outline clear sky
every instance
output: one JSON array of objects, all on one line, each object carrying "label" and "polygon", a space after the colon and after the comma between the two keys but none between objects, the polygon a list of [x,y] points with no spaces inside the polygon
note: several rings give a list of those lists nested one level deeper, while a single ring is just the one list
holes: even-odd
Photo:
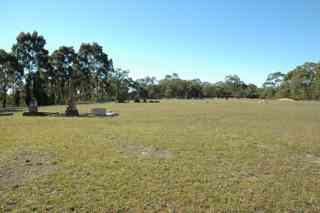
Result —
[{"label": "clear sky", "polygon": [[261,85],[268,73],[276,71],[285,72],[307,61],[317,61],[320,57],[320,0],[314,0],[168,0],[41,0],[1,0],[0,9],[0,23],[1,29],[0,48],[10,49],[18,33],[22,31],[37,31],[47,39],[47,47],[51,52],[62,45],[74,46],[77,50],[81,42],[98,42],[114,60],[115,66],[130,70],[132,77],[136,78],[148,75],[161,78],[166,74],[177,72],[182,78],[189,79],[197,78],[213,82],[221,80],[228,74],[237,74],[246,82]]}]

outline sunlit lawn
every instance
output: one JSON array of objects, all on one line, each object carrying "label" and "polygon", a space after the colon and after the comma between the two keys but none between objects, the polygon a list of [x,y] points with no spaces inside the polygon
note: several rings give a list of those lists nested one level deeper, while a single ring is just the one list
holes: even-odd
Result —
[{"label": "sunlit lawn", "polygon": [[[262,105],[256,100],[236,100],[182,101],[163,101],[159,104],[113,104],[82,105],[78,108],[83,112],[87,112],[94,107],[104,107],[120,113],[120,118],[96,118],[22,117],[20,112],[11,117],[0,117],[0,211],[74,212],[125,212],[129,211],[134,212],[201,212],[205,211],[230,212],[320,212],[320,102],[285,102],[273,101]],[[1,176],[7,169],[14,170],[17,165],[13,163],[23,153],[41,153],[47,156],[48,165],[53,163],[52,171],[41,172],[35,169],[35,174],[24,174],[24,179],[7,184]],[[65,106],[41,107],[42,111],[61,112],[65,111]],[[26,173],[28,169],[21,169],[24,165],[19,165],[18,170]]]}]

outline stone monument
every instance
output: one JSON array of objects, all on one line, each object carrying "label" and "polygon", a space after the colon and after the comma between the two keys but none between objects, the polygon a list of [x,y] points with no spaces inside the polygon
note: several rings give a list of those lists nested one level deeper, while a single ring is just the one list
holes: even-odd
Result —
[{"label": "stone monument", "polygon": [[73,98],[69,98],[71,99],[68,102],[68,106],[65,112],[65,115],[68,116],[79,116],[79,112],[76,106],[75,102]]},{"label": "stone monument", "polygon": [[106,112],[107,112],[105,108],[95,108],[91,110],[91,113],[96,116],[106,116]]},{"label": "stone monument", "polygon": [[38,104],[36,100],[32,98],[30,101],[28,108],[30,114],[31,113],[38,113]]}]

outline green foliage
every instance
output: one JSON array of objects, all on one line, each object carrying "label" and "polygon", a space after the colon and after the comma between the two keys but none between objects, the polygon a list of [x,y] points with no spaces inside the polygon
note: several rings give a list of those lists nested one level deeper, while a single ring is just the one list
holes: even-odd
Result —
[{"label": "green foliage", "polygon": [[26,97],[25,100],[28,105],[32,97],[35,97],[39,103],[43,103],[47,97],[43,97],[48,95],[45,90],[46,84],[41,77],[42,74],[39,72],[46,72],[48,68],[48,52],[45,48],[46,40],[36,32],[30,33],[20,33],[17,38],[16,44],[13,45],[12,50],[13,53],[16,57],[21,66],[24,68],[26,76]]},{"label": "green foliage", "polygon": [[51,68],[49,72],[49,77],[51,85],[51,92],[53,96],[56,103],[62,104],[67,102],[69,96],[71,96],[76,92],[74,92],[76,80],[78,77],[78,75],[75,64],[77,63],[76,58],[77,60],[77,55],[72,47],[66,47],[64,46],[53,52],[50,58],[50,62]]},{"label": "green foliage", "polygon": [[270,98],[275,97],[279,97],[290,98],[298,100],[319,100],[319,86],[320,64],[318,63],[306,63],[302,65],[295,68],[294,70],[290,71],[286,74],[278,73],[280,72],[270,74],[267,79],[264,85],[265,91],[264,89],[263,94],[268,93],[266,97]]},{"label": "green foliage", "polygon": [[79,67],[78,67],[82,77],[82,80],[80,84],[80,94],[84,94],[84,97],[96,97],[96,99],[100,99],[104,96],[109,85],[108,81],[112,72],[114,71],[113,66],[113,62],[103,50],[102,46],[96,43],[90,44],[83,43],[80,47],[78,54]]},{"label": "green foliage", "polygon": [[[15,64],[11,62],[8,70],[14,70],[15,75],[5,75],[2,67],[1,85],[6,81],[6,89],[2,88],[2,99],[6,99],[7,91],[12,88],[17,105],[21,96],[25,96],[27,105],[32,97],[37,99],[40,105],[57,104],[65,104],[69,98],[73,97],[77,100],[85,102],[102,102],[108,100],[116,100],[120,103],[130,99],[139,100],[166,98],[188,99],[211,98],[278,98],[284,97],[301,100],[320,100],[320,63],[306,63],[285,74],[280,72],[276,72],[269,74],[261,89],[253,84],[246,84],[236,75],[226,75],[225,80],[215,83],[203,82],[198,79],[187,80],[181,79],[177,73],[167,75],[158,81],[155,77],[147,77],[133,81],[129,76],[129,71],[120,69],[114,69],[113,62],[98,43],[82,43],[78,51],[72,47],[62,46],[50,55],[45,48],[46,42],[45,38],[36,32],[30,33],[21,32],[17,37],[17,42],[13,46],[11,55],[2,51],[2,64],[6,63],[6,54],[15,57]],[[21,68],[19,72],[18,64]]]},{"label": "green foliage", "polygon": [[21,78],[23,74],[23,70],[21,66],[19,64],[17,58],[13,55],[5,51],[0,49],[0,91],[2,102],[2,107],[4,108],[6,107],[7,99],[7,93],[9,89],[13,90],[15,91],[21,81]]},{"label": "green foliage", "polygon": [[129,73],[129,71],[118,68],[118,69],[114,70],[116,71],[112,74],[111,79],[111,84],[113,84],[115,88],[115,99],[120,103],[122,103],[129,99],[129,88],[132,84],[132,79],[130,79],[128,75]]}]

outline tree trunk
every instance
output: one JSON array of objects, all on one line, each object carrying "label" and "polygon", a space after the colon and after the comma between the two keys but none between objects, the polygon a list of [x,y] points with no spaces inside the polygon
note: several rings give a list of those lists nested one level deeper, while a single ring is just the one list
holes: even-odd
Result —
[{"label": "tree trunk", "polygon": [[3,99],[2,103],[2,107],[5,108],[6,108],[7,98],[7,92],[4,88],[3,90],[3,94],[2,101]]},{"label": "tree trunk", "polygon": [[18,90],[16,90],[14,97],[15,101],[15,104],[18,108],[20,105],[20,91]]},{"label": "tree trunk", "polygon": [[28,107],[29,105],[33,95],[32,96],[33,91],[32,80],[31,74],[32,76],[31,72],[30,75],[29,73],[26,79],[25,89],[26,91],[25,102]]}]

